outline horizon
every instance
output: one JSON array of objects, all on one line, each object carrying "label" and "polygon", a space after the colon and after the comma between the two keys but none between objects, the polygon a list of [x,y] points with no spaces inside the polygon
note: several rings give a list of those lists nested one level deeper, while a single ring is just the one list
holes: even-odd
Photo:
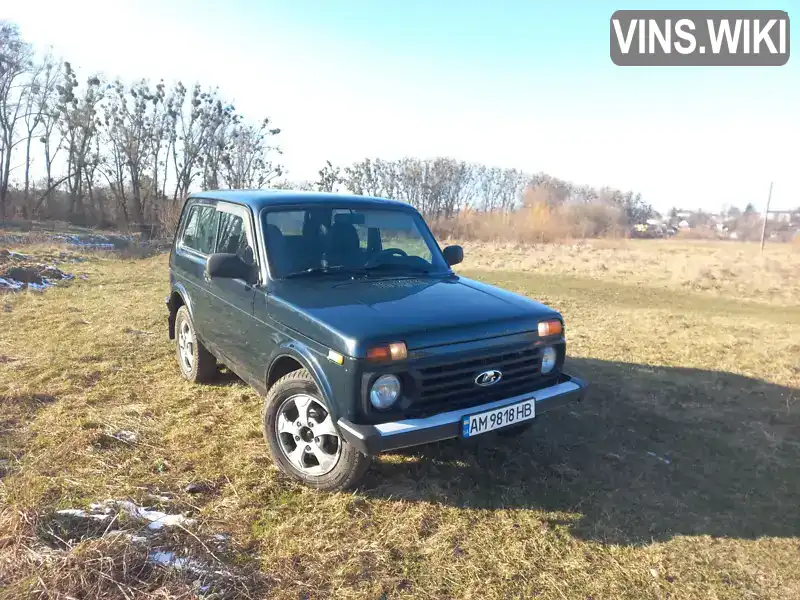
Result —
[{"label": "horizon", "polygon": [[[772,210],[790,210],[800,205],[800,172],[788,148],[800,133],[796,108],[800,83],[793,61],[782,67],[617,67],[609,60],[608,21],[618,6],[606,2],[574,3],[573,7],[531,7],[520,1],[478,6],[443,2],[433,7],[419,1],[377,6],[363,0],[336,3],[230,2],[225,7],[202,0],[193,4],[180,0],[163,7],[153,0],[122,3],[79,0],[68,6],[41,0],[7,8],[4,18],[19,25],[22,36],[40,52],[48,49],[77,68],[80,82],[94,72],[129,82],[138,79],[214,86],[253,122],[267,117],[282,131],[277,140],[289,181],[313,180],[327,160],[341,168],[364,158],[443,157],[534,173],[543,172],[571,183],[631,190],[663,214],[671,208],[717,213],[725,206],[745,207],[749,202],[762,212],[773,180]],[[739,8],[759,8],[759,3],[749,2]],[[703,8],[725,7],[717,1]]]}]

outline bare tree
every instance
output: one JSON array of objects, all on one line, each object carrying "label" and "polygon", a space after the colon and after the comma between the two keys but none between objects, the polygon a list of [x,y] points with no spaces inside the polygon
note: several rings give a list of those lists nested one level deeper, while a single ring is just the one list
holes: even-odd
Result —
[{"label": "bare tree", "polygon": [[[174,87],[166,97],[164,113],[162,119],[163,133],[165,137],[165,154],[163,162],[156,160],[156,167],[160,165],[163,169],[161,180],[161,197],[166,199],[166,189],[170,164],[170,157],[174,156],[174,152],[178,139],[177,128],[177,124],[181,109],[182,104],[185,99],[183,85],[179,83],[176,87]],[[155,179],[158,182],[157,176]]]},{"label": "bare tree", "polygon": [[40,134],[46,134],[46,125],[52,121],[51,111],[59,79],[58,64],[51,55],[47,55],[40,62],[34,63],[28,83],[24,92],[24,113],[23,118],[25,125],[24,193],[24,199],[23,210],[27,216],[35,210],[30,201],[30,170],[32,159],[32,147],[34,139]]},{"label": "bare tree", "polygon": [[328,160],[323,168],[319,172],[319,178],[315,185],[318,191],[327,192],[333,192],[338,184],[342,181],[339,168],[333,166],[331,162]]},{"label": "bare tree", "polygon": [[343,183],[348,190],[354,194],[372,196],[379,196],[383,194],[384,187],[380,176],[382,171],[382,164],[380,160],[373,162],[369,158],[344,168]]},{"label": "bare tree", "polygon": [[[102,222],[110,218],[141,225],[173,209],[194,186],[252,188],[270,185],[283,171],[273,158],[280,152],[271,140],[281,132],[266,119],[256,124],[246,120],[214,90],[195,84],[189,91],[180,83],[168,88],[162,81],[151,87],[144,79],[131,84],[118,81],[106,87],[95,75],[81,84],[72,65],[47,55],[34,62],[32,48],[24,42],[16,25],[0,20],[0,217],[8,213],[12,174],[17,154],[25,171],[20,185],[23,214],[32,216],[66,214],[71,219],[93,218]],[[116,200],[116,212],[112,215],[104,203],[109,196]],[[166,201],[168,187],[173,201]]]},{"label": "bare tree", "polygon": [[[206,119],[205,138],[203,146],[204,153],[202,162],[203,168],[202,182],[205,189],[216,189],[220,188],[221,171],[232,140],[232,133],[241,121],[241,116],[236,114],[234,106],[224,102],[219,98],[214,98],[213,102],[208,102],[205,114]],[[209,96],[208,100],[212,100]]]},{"label": "bare tree", "polygon": [[450,218],[461,208],[467,205],[473,200],[475,189],[474,167],[466,163],[447,158],[440,158],[433,161],[432,169],[436,180],[436,199],[435,204],[436,217]]},{"label": "bare tree", "polygon": [[[105,132],[111,156],[110,164],[113,181],[109,178],[112,189],[124,211],[126,217],[138,225],[143,225],[149,196],[153,191],[152,179],[148,179],[147,185],[143,185],[146,172],[148,172],[153,154],[154,125],[159,103],[163,101],[163,96],[157,88],[155,94],[144,79],[127,88],[120,80],[113,83],[106,92],[104,101],[105,121]],[[130,197],[126,197],[126,184],[130,186]]]},{"label": "bare tree", "polygon": [[529,178],[526,188],[539,191],[537,195],[543,197],[545,202],[549,206],[561,206],[570,200],[573,196],[574,192],[574,188],[573,184],[555,177],[543,173],[539,173]]},{"label": "bare tree", "polygon": [[275,178],[268,183],[267,187],[271,189],[307,191],[316,191],[316,187],[315,183],[307,180],[297,180],[279,179]]},{"label": "bare tree", "polygon": [[267,186],[274,179],[282,175],[282,168],[278,165],[273,164],[269,157],[270,151],[279,153],[279,149],[268,144],[268,138],[280,134],[280,129],[269,127],[270,123],[267,118],[257,127],[252,125],[237,123],[230,132],[230,140],[226,146],[225,153],[222,159],[222,179],[227,187],[234,189],[257,189]]},{"label": "bare tree", "polygon": [[172,145],[172,155],[176,181],[173,199],[184,197],[189,191],[196,177],[200,176],[206,157],[207,146],[213,139],[213,134],[218,124],[215,114],[217,103],[216,91],[202,92],[199,83],[193,87],[188,108],[186,106],[186,88],[179,82],[175,90],[176,130],[175,141]]},{"label": "bare tree", "polygon": [[52,72],[52,88],[48,76],[39,91],[39,99],[37,106],[41,128],[41,134],[38,139],[42,145],[45,173],[45,192],[40,197],[33,210],[34,216],[39,214],[42,202],[46,202],[48,214],[52,212],[51,200],[53,190],[60,182],[54,183],[53,176],[53,165],[62,146],[59,125],[61,116],[58,108],[59,100],[59,93],[58,89],[62,82],[60,66],[56,63]]},{"label": "bare tree", "polygon": [[155,201],[163,196],[163,189],[168,175],[164,171],[164,182],[159,186],[159,174],[165,166],[167,161],[162,159],[162,151],[169,152],[169,142],[174,131],[174,120],[171,115],[173,98],[169,97],[169,105],[166,95],[166,89],[162,79],[156,86],[153,96],[152,126],[150,138],[150,156],[149,161],[151,166],[153,194]]},{"label": "bare tree", "polygon": [[5,218],[7,209],[7,201],[11,170],[11,158],[15,147],[26,139],[18,130],[20,121],[25,117],[25,96],[26,82],[23,77],[30,71],[32,51],[29,45],[23,41],[16,26],[5,21],[0,21],[0,218]]},{"label": "bare tree", "polygon": [[[351,193],[363,195],[382,196],[405,201],[416,207],[428,217],[434,218],[451,216],[460,208],[471,202],[476,193],[476,166],[449,158],[440,158],[429,160],[406,158],[398,161],[391,161],[366,159],[344,168],[341,181]],[[329,163],[327,170],[334,169]]]},{"label": "bare tree", "polygon": [[96,173],[98,172],[102,159],[101,155],[100,136],[96,134],[92,140],[92,149],[88,155],[86,163],[83,172],[88,198],[88,204],[94,215],[96,224],[104,225],[106,221],[106,215],[102,195],[96,195],[95,191]]},{"label": "bare tree", "polygon": [[59,98],[57,106],[59,113],[59,125],[62,135],[62,142],[67,152],[66,179],[68,186],[69,204],[68,215],[73,219],[83,214],[82,190],[85,177],[84,171],[87,166],[87,158],[91,150],[93,138],[97,133],[100,122],[97,116],[98,106],[103,96],[100,79],[96,76],[88,77],[83,95],[75,95],[78,87],[77,77],[69,62],[65,62],[63,84],[58,86]]}]

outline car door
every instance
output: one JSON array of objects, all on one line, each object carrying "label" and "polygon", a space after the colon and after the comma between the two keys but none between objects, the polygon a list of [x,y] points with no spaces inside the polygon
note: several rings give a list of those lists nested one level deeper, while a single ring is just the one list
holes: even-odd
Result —
[{"label": "car door", "polygon": [[214,201],[189,199],[189,204],[184,212],[185,216],[180,231],[173,258],[173,271],[176,281],[181,283],[185,291],[186,301],[189,306],[196,333],[207,348],[214,351],[214,343],[213,334],[209,326],[211,316],[210,295],[209,287],[204,275],[208,255],[213,252],[216,231],[217,213]]},{"label": "car door", "polygon": [[247,264],[251,266],[252,276],[247,279],[219,278],[210,279],[206,282],[210,292],[210,301],[213,314],[210,324],[212,335],[227,365],[245,379],[251,370],[253,347],[251,335],[253,328],[253,308],[255,289],[259,282],[259,268],[251,212],[249,208],[242,205],[219,201],[216,206],[217,216],[217,229],[215,239],[214,252],[236,254]]},{"label": "car door", "polygon": [[261,242],[260,250],[264,283],[257,287],[254,302],[254,326],[252,334],[253,342],[257,347],[253,355],[258,362],[253,365],[253,369],[260,370],[262,378],[271,361],[280,352],[279,345],[288,339],[283,326],[271,318],[271,305],[275,300],[270,296],[275,292],[276,286],[275,277],[279,278],[288,273],[320,265],[321,236],[311,232],[319,229],[319,224],[312,221],[307,211],[298,209],[262,212],[255,220],[258,236]]}]

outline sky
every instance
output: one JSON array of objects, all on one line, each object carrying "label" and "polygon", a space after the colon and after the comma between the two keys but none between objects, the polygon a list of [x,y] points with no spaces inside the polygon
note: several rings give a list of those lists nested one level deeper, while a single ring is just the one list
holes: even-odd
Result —
[{"label": "sky", "polygon": [[[765,205],[770,181],[775,181],[771,208],[786,209],[800,205],[800,59],[793,57],[782,67],[616,67],[609,58],[609,20],[615,9],[686,8],[686,2],[612,3],[600,0],[582,2],[409,0],[193,0],[4,0],[0,17],[16,22],[27,40],[72,62],[82,76],[95,72],[128,80],[144,78],[215,86],[253,121],[268,117],[283,130],[278,139],[289,180],[314,180],[327,159],[340,166],[368,157],[392,158],[445,156],[497,166],[546,173],[578,183],[637,191],[655,207],[718,210],[724,205]],[[790,19],[799,14],[800,0],[792,0],[770,7],[789,11]],[[728,2],[704,2],[702,8],[732,8]],[[764,8],[763,2],[738,2],[735,8]]]}]

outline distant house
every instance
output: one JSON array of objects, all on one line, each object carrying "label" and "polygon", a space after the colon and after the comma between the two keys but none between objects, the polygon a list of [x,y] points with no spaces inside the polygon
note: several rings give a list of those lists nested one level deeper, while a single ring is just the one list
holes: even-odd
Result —
[{"label": "distant house", "polygon": [[680,229],[690,229],[690,225],[688,221],[684,219],[680,221],[679,220],[678,227]]}]

